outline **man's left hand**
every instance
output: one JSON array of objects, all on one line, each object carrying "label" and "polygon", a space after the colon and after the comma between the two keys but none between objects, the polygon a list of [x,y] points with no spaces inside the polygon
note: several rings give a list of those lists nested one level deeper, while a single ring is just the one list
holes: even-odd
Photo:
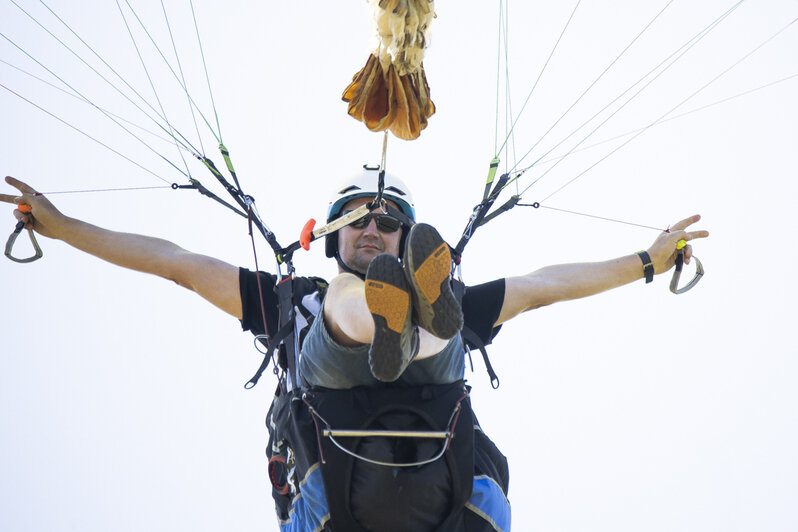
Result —
[{"label": "man's left hand", "polygon": [[676,223],[666,232],[661,233],[652,245],[647,251],[652,260],[655,274],[663,273],[671,269],[674,265],[678,252],[677,245],[680,240],[684,240],[687,244],[683,247],[685,264],[689,264],[693,250],[692,246],[689,242],[698,238],[705,238],[709,236],[709,232],[705,230],[688,231],[687,229],[701,219],[701,215],[694,215]]}]

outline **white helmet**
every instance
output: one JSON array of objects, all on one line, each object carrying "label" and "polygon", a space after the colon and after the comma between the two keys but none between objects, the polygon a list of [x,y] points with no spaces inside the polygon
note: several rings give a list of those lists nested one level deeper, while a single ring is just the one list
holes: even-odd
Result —
[{"label": "white helmet", "polygon": [[[354,199],[362,197],[375,197],[378,193],[378,186],[379,166],[373,167],[364,164],[362,172],[348,177],[338,185],[334,194],[329,203],[327,221],[328,223],[339,216],[345,204]],[[415,221],[415,210],[412,196],[406,184],[394,175],[386,173],[384,179],[383,198],[394,202],[405,216]],[[337,234],[331,234],[326,236],[326,256],[334,257],[337,250]]]}]

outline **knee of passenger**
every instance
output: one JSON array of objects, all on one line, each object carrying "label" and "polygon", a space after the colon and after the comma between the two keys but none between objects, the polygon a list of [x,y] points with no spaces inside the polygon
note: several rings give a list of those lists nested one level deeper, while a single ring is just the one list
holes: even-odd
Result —
[{"label": "knee of passenger", "polygon": [[363,292],[364,281],[352,274],[348,273],[339,273],[329,284],[325,298],[325,304],[335,303],[340,297],[349,296]]}]

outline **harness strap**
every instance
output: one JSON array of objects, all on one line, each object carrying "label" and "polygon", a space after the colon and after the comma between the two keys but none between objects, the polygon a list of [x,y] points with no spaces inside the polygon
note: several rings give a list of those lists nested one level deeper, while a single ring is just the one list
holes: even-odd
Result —
[{"label": "harness strap", "polygon": [[495,174],[495,167],[492,166],[486,186],[485,193],[481,202],[475,206],[471,216],[460,240],[454,249],[454,259],[456,263],[459,263],[463,250],[477,228],[482,225],[485,217],[501,191],[509,180],[509,173],[502,174],[498,180],[494,184],[491,192],[487,193],[493,180],[493,174]]},{"label": "harness strap", "polygon": [[486,348],[480,337],[468,327],[464,327],[461,331],[461,335],[464,341],[469,343],[477,348],[482,355],[483,360],[490,378],[492,388],[497,390],[500,385],[500,381],[492,366]]},{"label": "harness strap", "polygon": [[243,217],[247,216],[244,212],[225,201],[220,198],[201,184],[196,178],[189,178],[191,185],[179,185],[176,183],[172,183],[171,188],[175,190],[180,189],[195,189],[201,194],[216,201],[239,215]]},{"label": "harness strap", "polygon": [[505,212],[516,206],[521,199],[521,196],[517,195],[513,195],[508,201],[503,204],[498,208],[491,213],[484,217],[480,224],[480,226],[484,225],[496,217]]},{"label": "harness strap", "polygon": [[271,339],[262,361],[258,369],[251,379],[245,384],[245,389],[250,389],[255,386],[268,366],[269,363],[273,356],[275,350],[285,339],[293,336],[292,334],[294,329],[293,324],[289,322],[288,324],[283,325]]},{"label": "harness strap", "polygon": [[295,334],[296,325],[295,321],[296,313],[293,300],[294,292],[294,278],[287,277],[275,285],[275,291],[278,298],[279,316],[280,329],[289,328],[288,333],[279,341],[282,345],[280,356],[281,365],[287,368],[288,372],[288,390],[299,385],[297,363],[297,352],[294,332]]},{"label": "harness strap", "polygon": [[[477,348],[481,354],[491,381],[491,385],[494,389],[498,389],[500,383],[499,379],[492,366],[486,349],[485,344],[482,340],[473,330],[466,326],[461,329],[461,336],[464,342],[464,345],[470,357],[470,351],[466,342]],[[458,304],[462,305],[465,289],[464,283],[453,279],[452,284],[452,289]]]},{"label": "harness strap", "polygon": [[261,363],[254,376],[246,383],[245,388],[250,389],[256,385],[272,358],[275,350],[281,345],[286,346],[286,351],[292,351],[289,356],[287,352],[283,360],[283,352],[280,353],[280,358],[278,362],[281,367],[287,367],[289,372],[289,390],[296,381],[296,375],[295,358],[293,354],[295,325],[292,295],[293,295],[293,281],[291,277],[287,277],[275,286],[274,290],[278,297],[279,321],[279,331],[270,338],[267,350]]},{"label": "harness strap", "polygon": [[[210,159],[206,157],[198,157],[241,208],[244,211],[251,211],[251,205],[255,202],[252,197],[244,194],[240,187],[233,186],[228,182]],[[256,214],[253,218],[253,222],[278,257],[283,250],[277,241],[275,235],[265,226],[260,218]],[[195,179],[191,179],[192,186],[177,186],[173,185],[173,188],[196,188],[202,194],[212,198],[227,206],[246,218],[247,215],[237,210],[216,197],[206,189],[200,185]],[[220,145],[225,162],[237,185],[239,185],[229,157],[229,153],[223,145]]]},{"label": "harness strap", "polygon": [[391,216],[397,219],[408,229],[414,225],[416,225],[414,221],[399,210],[386,203],[385,203],[383,207],[386,212]]}]

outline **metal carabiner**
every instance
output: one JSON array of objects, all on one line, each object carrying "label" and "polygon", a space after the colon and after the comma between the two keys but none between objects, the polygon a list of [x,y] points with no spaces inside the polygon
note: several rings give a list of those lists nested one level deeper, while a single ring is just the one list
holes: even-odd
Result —
[{"label": "metal carabiner", "polygon": [[28,229],[29,236],[34,248],[35,252],[33,256],[25,258],[17,258],[12,255],[12,250],[15,242],[25,225],[25,222],[19,221],[16,225],[14,230],[8,239],[5,248],[5,256],[11,260],[20,263],[28,263],[39,259],[44,255],[39,245],[32,229]]},{"label": "metal carabiner", "polygon": [[695,274],[691,281],[681,288],[678,288],[678,285],[683,267],[684,263],[684,250],[679,248],[675,263],[675,268],[670,285],[670,291],[675,294],[681,294],[688,291],[696,285],[704,274],[704,269],[699,259],[693,255],[692,260],[695,260],[696,270]]}]

